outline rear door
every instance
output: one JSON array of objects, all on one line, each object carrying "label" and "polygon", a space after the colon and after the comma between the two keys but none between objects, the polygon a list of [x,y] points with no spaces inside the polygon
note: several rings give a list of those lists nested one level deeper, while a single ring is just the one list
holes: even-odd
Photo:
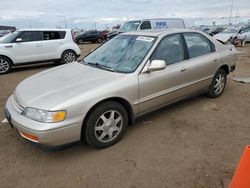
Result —
[{"label": "rear door", "polygon": [[66,31],[43,31],[43,40],[41,43],[41,44],[43,51],[42,60],[51,60],[55,59],[60,58],[60,54],[57,53],[59,53],[58,48],[59,50],[60,46],[64,45],[65,43],[64,39],[66,35]]},{"label": "rear door", "polygon": [[165,60],[167,67],[163,70],[156,71],[152,72],[140,73],[139,76],[139,103],[140,113],[145,113],[161,106],[179,99],[186,95],[187,90],[183,86],[185,85],[187,77],[185,73],[186,61],[185,53],[182,39],[180,34],[173,34],[175,35],[166,36],[159,44],[149,61],[156,60]]},{"label": "rear door", "polygon": [[201,34],[199,33],[185,33],[183,34],[185,41],[187,50],[189,55],[189,59],[187,62],[186,67],[187,77],[186,79],[188,83],[186,84],[190,86],[190,91],[193,92],[200,90],[206,89],[210,85],[214,75],[218,67],[219,61],[221,61],[218,53],[216,53],[215,48],[211,41]]}]

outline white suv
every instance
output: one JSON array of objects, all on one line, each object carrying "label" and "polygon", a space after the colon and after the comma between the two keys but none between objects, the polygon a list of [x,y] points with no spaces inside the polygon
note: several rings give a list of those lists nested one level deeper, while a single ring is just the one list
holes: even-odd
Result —
[{"label": "white suv", "polygon": [[73,62],[80,56],[81,52],[74,40],[72,33],[70,29],[27,29],[23,30],[18,30],[4,37],[0,41],[0,74],[6,73],[11,71],[12,66],[22,65],[31,63],[47,61],[54,61],[60,63],[60,64]]}]

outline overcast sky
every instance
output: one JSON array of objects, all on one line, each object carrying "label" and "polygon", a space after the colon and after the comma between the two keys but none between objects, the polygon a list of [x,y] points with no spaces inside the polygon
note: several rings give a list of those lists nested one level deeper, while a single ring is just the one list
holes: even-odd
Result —
[{"label": "overcast sky", "polygon": [[[19,28],[32,27],[57,27],[55,26],[65,27],[65,23],[69,27],[74,28],[74,27],[90,29],[96,26],[98,28],[103,27],[107,24],[109,26],[126,21],[126,20],[140,18],[173,17],[189,18],[206,17],[228,17],[230,13],[230,9],[232,0],[150,0],[31,0],[0,0],[0,25],[14,25]],[[250,16],[250,4],[249,0],[234,0],[233,11],[233,16]]]}]

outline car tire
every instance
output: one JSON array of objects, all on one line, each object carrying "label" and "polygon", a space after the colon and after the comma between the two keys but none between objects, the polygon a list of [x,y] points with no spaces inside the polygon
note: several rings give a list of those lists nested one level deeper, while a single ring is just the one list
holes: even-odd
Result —
[{"label": "car tire", "polygon": [[83,44],[84,43],[83,39],[79,39],[77,43],[79,44]]},{"label": "car tire", "polygon": [[86,142],[90,145],[97,148],[105,148],[113,145],[119,141],[121,139],[125,132],[128,126],[128,116],[127,112],[123,106],[119,103],[114,101],[108,101],[110,102],[106,102],[102,103],[92,110],[86,120],[84,124],[83,135]]},{"label": "car tire", "polygon": [[226,72],[222,69],[219,69],[216,73],[211,84],[209,88],[209,90],[207,94],[209,97],[214,98],[221,96],[223,94],[227,81],[227,76]]},{"label": "car tire", "polygon": [[64,64],[73,62],[77,60],[77,57],[75,52],[71,50],[68,50],[64,51],[61,57],[60,64]]},{"label": "car tire", "polygon": [[0,74],[5,74],[10,72],[12,68],[12,64],[11,60],[3,56],[0,56]]}]

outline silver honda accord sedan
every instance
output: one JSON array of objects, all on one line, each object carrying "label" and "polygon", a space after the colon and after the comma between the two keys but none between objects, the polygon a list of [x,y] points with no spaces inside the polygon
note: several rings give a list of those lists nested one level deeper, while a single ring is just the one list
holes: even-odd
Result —
[{"label": "silver honda accord sedan", "polygon": [[121,34],[104,44],[88,55],[81,61],[56,67],[32,76],[21,82],[7,101],[5,111],[6,116],[11,126],[17,129],[21,136],[35,143],[50,146],[56,146],[78,141],[85,141],[92,146],[99,148],[108,147],[118,142],[124,134],[129,124],[133,124],[135,118],[169,104],[186,98],[191,95],[204,93],[213,98],[221,96],[225,88],[228,74],[234,70],[237,57],[235,48],[231,45],[225,46],[209,36],[199,31],[174,29],[169,29],[164,31],[152,31],[134,32]]}]

